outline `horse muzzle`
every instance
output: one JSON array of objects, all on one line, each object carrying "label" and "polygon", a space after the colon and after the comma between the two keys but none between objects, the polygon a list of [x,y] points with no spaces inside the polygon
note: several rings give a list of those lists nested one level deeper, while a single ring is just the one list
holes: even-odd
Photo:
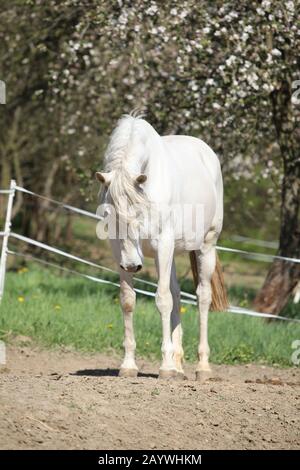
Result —
[{"label": "horse muzzle", "polygon": [[142,264],[135,265],[133,264],[128,265],[124,266],[121,263],[120,265],[121,269],[122,269],[127,272],[135,273],[141,270],[142,268]]}]

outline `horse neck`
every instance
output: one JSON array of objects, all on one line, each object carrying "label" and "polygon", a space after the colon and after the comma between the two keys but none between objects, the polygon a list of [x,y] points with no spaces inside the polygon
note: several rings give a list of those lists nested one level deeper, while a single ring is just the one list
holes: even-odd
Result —
[{"label": "horse neck", "polygon": [[145,144],[144,160],[141,173],[145,173],[147,176],[147,180],[145,186],[145,190],[150,200],[154,202],[164,202],[169,200],[172,192],[171,184],[169,176],[170,171],[169,164],[169,159],[167,158],[165,146],[163,140],[155,130],[149,125],[150,127]]},{"label": "horse neck", "polygon": [[[116,130],[108,149],[106,164],[106,171],[117,171],[119,175],[137,175],[143,173],[147,175],[147,180],[145,184],[145,189],[152,200],[156,200],[156,195],[168,186],[168,170],[164,144],[162,139],[152,126],[144,120],[129,118],[127,116]],[[126,139],[129,134],[129,140]]]},{"label": "horse neck", "polygon": [[148,178],[152,176],[152,173],[156,173],[161,167],[163,163],[163,155],[164,151],[162,139],[150,124],[143,120],[137,123],[137,129],[131,143],[132,151],[128,153],[128,158],[123,163],[125,168],[130,172],[136,174],[143,173],[147,174]]}]

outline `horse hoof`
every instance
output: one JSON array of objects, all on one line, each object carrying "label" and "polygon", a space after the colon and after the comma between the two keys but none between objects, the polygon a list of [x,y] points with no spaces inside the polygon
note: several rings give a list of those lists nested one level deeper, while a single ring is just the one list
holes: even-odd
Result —
[{"label": "horse hoof", "polygon": [[132,378],[137,377],[138,373],[138,371],[137,369],[121,368],[120,367],[119,373],[119,377],[127,377]]},{"label": "horse hoof", "polygon": [[212,371],[210,370],[200,370],[196,371],[196,381],[203,383],[210,379],[212,376]]},{"label": "horse hoof", "polygon": [[183,373],[185,372],[181,372],[177,371],[176,379],[179,381],[187,380],[187,376]]},{"label": "horse hoof", "polygon": [[170,379],[175,378],[177,377],[177,373],[176,369],[172,369],[168,370],[160,369],[159,372],[159,378],[162,379]]}]

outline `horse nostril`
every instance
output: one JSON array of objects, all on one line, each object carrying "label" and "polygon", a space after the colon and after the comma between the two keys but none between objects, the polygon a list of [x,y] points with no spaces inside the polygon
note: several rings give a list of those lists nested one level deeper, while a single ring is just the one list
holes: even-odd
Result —
[{"label": "horse nostril", "polygon": [[127,272],[131,272],[132,273],[140,271],[142,269],[142,265],[141,264],[139,265],[129,265],[125,267],[121,264],[120,265],[121,269],[122,269]]}]

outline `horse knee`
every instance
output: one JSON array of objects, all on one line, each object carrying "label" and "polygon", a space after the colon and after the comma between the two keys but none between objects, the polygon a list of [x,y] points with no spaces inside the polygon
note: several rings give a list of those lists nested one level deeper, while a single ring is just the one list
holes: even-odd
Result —
[{"label": "horse knee", "polygon": [[121,286],[120,295],[120,301],[122,309],[124,313],[129,313],[133,311],[135,307],[136,299],[136,294],[134,290],[133,289],[125,288]]},{"label": "horse knee", "polygon": [[157,308],[162,314],[165,313],[171,313],[173,306],[173,300],[172,295],[169,289],[158,289],[156,293],[155,299]]},{"label": "horse knee", "polygon": [[200,304],[210,304],[212,299],[212,291],[210,282],[203,282],[205,283],[200,283],[197,288],[196,292],[199,299]]}]

